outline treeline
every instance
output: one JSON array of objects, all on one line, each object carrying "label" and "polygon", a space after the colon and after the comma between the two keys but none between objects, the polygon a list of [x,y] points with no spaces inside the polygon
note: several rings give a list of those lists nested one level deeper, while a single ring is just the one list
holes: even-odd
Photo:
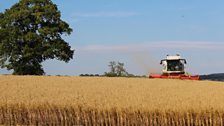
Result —
[{"label": "treeline", "polygon": [[125,64],[120,62],[110,61],[108,66],[110,70],[108,71],[110,72],[103,72],[105,73],[101,75],[99,74],[80,74],[80,76],[86,76],[95,77],[93,76],[98,77],[147,77],[144,75],[136,75],[128,73],[124,65]]},{"label": "treeline", "polygon": [[224,73],[216,73],[216,74],[202,75],[200,75],[200,79],[202,80],[206,80],[219,81],[224,81]]},{"label": "treeline", "polygon": [[80,76],[94,76],[99,77],[97,76],[101,76],[103,75],[95,74],[80,74]]},{"label": "treeline", "polygon": [[102,75],[98,74],[81,74],[78,76],[83,77],[138,77],[145,78],[148,76],[144,75],[138,75],[130,74],[127,76],[110,76],[103,74]]}]

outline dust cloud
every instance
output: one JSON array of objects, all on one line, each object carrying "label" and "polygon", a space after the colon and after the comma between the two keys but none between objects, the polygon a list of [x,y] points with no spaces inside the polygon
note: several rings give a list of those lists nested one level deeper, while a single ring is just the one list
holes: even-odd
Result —
[{"label": "dust cloud", "polygon": [[130,57],[133,62],[134,63],[138,66],[145,75],[149,75],[151,73],[161,73],[161,71],[160,60],[157,59],[151,55],[150,54],[148,51],[140,51],[138,52],[130,53]]}]

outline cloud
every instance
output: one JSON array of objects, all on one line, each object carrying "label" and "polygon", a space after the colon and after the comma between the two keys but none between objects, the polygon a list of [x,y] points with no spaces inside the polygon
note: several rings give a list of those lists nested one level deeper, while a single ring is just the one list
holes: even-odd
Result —
[{"label": "cloud", "polygon": [[74,17],[89,18],[95,18],[108,17],[112,17],[116,18],[123,17],[130,17],[138,15],[138,13],[134,12],[130,12],[118,11],[114,11],[108,12],[100,11],[102,12],[98,12],[82,13],[74,13],[73,15]]},{"label": "cloud", "polygon": [[224,43],[210,42],[191,41],[162,41],[160,42],[150,42],[138,44],[130,44],[104,45],[92,45],[82,46],[75,48],[79,51],[83,51],[96,52],[107,52],[111,51],[120,52],[132,52],[141,51],[145,51],[153,49],[177,49],[188,50],[192,49],[209,50],[223,50],[224,48]]}]

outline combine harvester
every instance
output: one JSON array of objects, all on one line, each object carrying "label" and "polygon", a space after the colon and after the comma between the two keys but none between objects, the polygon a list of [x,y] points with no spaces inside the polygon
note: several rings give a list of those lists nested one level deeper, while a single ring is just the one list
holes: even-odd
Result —
[{"label": "combine harvester", "polygon": [[149,78],[156,78],[169,79],[173,79],[190,80],[200,80],[200,76],[198,75],[190,75],[185,72],[185,64],[187,63],[185,59],[182,59],[180,55],[171,56],[167,55],[166,59],[161,60],[160,64],[164,66],[163,67],[162,74],[151,73],[149,76]]}]

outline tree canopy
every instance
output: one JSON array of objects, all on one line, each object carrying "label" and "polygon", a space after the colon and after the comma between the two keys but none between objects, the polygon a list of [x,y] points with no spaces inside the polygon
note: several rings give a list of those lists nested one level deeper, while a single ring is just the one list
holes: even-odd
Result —
[{"label": "tree canopy", "polygon": [[74,57],[73,56],[74,50],[72,50],[68,43],[62,39],[62,35],[71,35],[72,30],[69,26],[69,24],[62,20],[60,12],[55,4],[50,0],[21,0],[15,4],[9,9],[5,10],[5,12],[0,13],[0,68],[6,68],[9,70],[14,70],[13,74],[24,75],[40,75],[45,74],[41,64],[44,61],[48,59],[55,59],[67,62]]}]

